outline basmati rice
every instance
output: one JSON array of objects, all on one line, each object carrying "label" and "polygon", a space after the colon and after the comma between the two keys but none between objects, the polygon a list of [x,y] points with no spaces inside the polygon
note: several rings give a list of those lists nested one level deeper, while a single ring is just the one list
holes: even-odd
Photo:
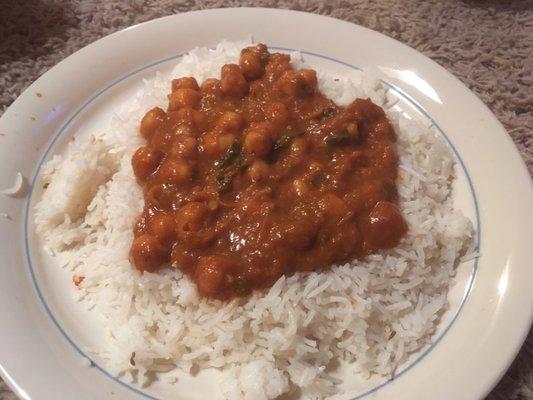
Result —
[{"label": "basmati rice", "polygon": [[[389,375],[411,355],[430,342],[447,304],[446,295],[452,282],[456,265],[472,244],[472,223],[452,206],[451,184],[454,178],[454,158],[445,143],[428,128],[407,119],[393,108],[394,102],[386,87],[362,73],[339,77],[319,73],[319,85],[322,92],[343,106],[357,97],[370,98],[385,109],[397,132],[400,167],[398,186],[400,206],[410,230],[398,247],[326,271],[302,273],[280,278],[270,289],[224,303],[199,297],[195,285],[177,269],[167,269],[156,274],[139,274],[128,262],[133,223],[143,207],[142,192],[136,182],[130,165],[131,155],[142,142],[138,132],[138,123],[145,111],[155,106],[164,107],[171,77],[193,76],[199,81],[218,75],[221,65],[236,60],[244,43],[222,42],[213,50],[198,47],[183,57],[170,76],[159,74],[144,82],[144,88],[115,117],[108,130],[71,144],[63,156],[56,156],[43,167],[41,180],[49,185],[35,209],[36,228],[44,247],[56,257],[58,263],[85,277],[76,291],[82,304],[103,317],[107,341],[105,347],[97,350],[111,373],[143,384],[148,371],[158,371],[224,368],[232,371],[225,385],[225,399],[272,399],[298,386],[304,398],[323,398],[336,392],[337,380],[328,372],[328,365],[336,358],[353,364],[354,371],[364,376],[372,374]],[[292,53],[293,64],[302,65],[301,55]]]}]

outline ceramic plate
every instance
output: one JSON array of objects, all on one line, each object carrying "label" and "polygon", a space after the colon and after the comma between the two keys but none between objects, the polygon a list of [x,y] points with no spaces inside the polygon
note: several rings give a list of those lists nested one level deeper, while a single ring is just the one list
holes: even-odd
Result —
[{"label": "ceramic plate", "polygon": [[474,223],[480,257],[462,265],[458,271],[457,282],[450,294],[450,307],[430,345],[411,357],[398,371],[393,381],[380,378],[364,380],[345,372],[344,393],[337,399],[479,399],[489,392],[503,374],[518,351],[530,327],[533,314],[533,298],[530,287],[533,280],[531,234],[533,223],[533,193],[529,176],[511,140],[495,117],[472,93],[447,71],[412,49],[378,33],[346,22],[310,14],[281,10],[241,8],[195,12],[163,18],[132,27],[104,38],[73,54],[41,77],[18,98],[0,119],[0,187],[11,187],[19,170],[27,180],[26,195],[0,198],[0,251],[3,260],[0,272],[0,373],[20,398],[36,400],[64,399],[187,399],[220,398],[214,374],[208,371],[194,378],[183,378],[174,387],[159,381],[146,388],[136,387],[112,377],[101,362],[83,350],[89,345],[95,345],[95,324],[72,300],[70,275],[50,263],[37,249],[29,216],[37,195],[32,187],[41,164],[60,151],[73,135],[82,135],[106,125],[113,110],[142,86],[142,78],[170,69],[183,53],[197,46],[213,46],[222,39],[238,40],[250,35],[277,51],[300,50],[309,65],[332,72],[344,72],[361,68],[373,71],[396,94],[401,111],[432,126],[448,143],[458,158],[454,202]]}]

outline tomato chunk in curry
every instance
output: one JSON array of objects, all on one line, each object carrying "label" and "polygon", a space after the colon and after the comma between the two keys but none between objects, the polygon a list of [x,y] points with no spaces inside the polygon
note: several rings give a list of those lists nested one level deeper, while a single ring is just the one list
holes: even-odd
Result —
[{"label": "tomato chunk in curry", "polygon": [[238,64],[228,64],[221,67],[221,79],[207,79],[200,85],[192,76],[173,80],[167,111],[154,107],[141,120],[140,131],[146,140],[146,145],[138,149],[132,159],[133,170],[143,190],[145,203],[144,210],[135,226],[130,256],[137,269],[152,272],[171,264],[181,269],[195,281],[202,296],[224,299],[247,295],[254,289],[269,287],[283,274],[319,269],[365,256],[378,250],[396,246],[408,228],[397,207],[396,181],[398,158],[395,148],[395,133],[383,110],[368,99],[357,99],[346,107],[339,107],[318,90],[316,72],[311,69],[293,70],[287,54],[270,53],[264,44],[242,49]]}]

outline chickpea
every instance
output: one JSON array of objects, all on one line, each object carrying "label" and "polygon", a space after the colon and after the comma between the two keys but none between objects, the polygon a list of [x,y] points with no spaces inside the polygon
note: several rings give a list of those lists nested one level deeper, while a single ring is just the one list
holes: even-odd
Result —
[{"label": "chickpea", "polygon": [[389,121],[385,119],[383,119],[374,124],[373,128],[370,131],[370,135],[371,137],[380,138],[387,138],[393,140],[395,140],[395,134],[393,129]]},{"label": "chickpea", "polygon": [[309,148],[309,144],[307,140],[303,138],[297,138],[292,141],[290,148],[290,151],[292,155],[299,158],[303,158],[307,152]]},{"label": "chickpea", "polygon": [[258,157],[262,157],[266,156],[272,147],[273,142],[271,134],[269,131],[261,126],[257,126],[254,128],[250,129],[244,138],[244,147],[243,145],[245,151]]},{"label": "chickpea", "polygon": [[297,249],[304,249],[309,247],[313,242],[316,236],[318,229],[318,224],[309,217],[302,217],[296,221],[284,221],[281,226],[281,237],[284,243]]},{"label": "chickpea", "polygon": [[218,138],[218,144],[219,152],[223,152],[229,149],[230,146],[237,140],[237,136],[230,133],[225,133],[227,134],[220,135]]},{"label": "chickpea", "polygon": [[248,92],[249,88],[248,83],[245,78],[239,66],[235,64],[227,64],[222,67],[221,72],[221,76],[220,87],[223,94],[231,96],[242,97]]},{"label": "chickpea", "polygon": [[218,210],[220,205],[220,200],[218,199],[214,199],[214,198],[207,201],[207,207],[210,211],[214,211]]},{"label": "chickpea", "polygon": [[176,113],[177,117],[179,121],[188,126],[194,127],[200,131],[204,130],[207,125],[207,120],[206,116],[202,113],[189,107],[185,107],[180,109]]},{"label": "chickpea", "polygon": [[323,167],[320,163],[313,161],[308,165],[307,172],[307,176],[311,177],[309,178],[314,178],[323,172]]},{"label": "chickpea", "polygon": [[395,149],[393,145],[389,144],[384,146],[379,152],[374,162],[376,167],[384,171],[394,171],[399,161],[399,159]]},{"label": "chickpea", "polygon": [[148,188],[145,195],[146,203],[154,206],[160,209],[168,210],[172,210],[174,203],[176,200],[176,189],[169,185],[161,183],[155,183]]},{"label": "chickpea", "polygon": [[369,210],[379,201],[384,198],[387,198],[389,190],[386,185],[385,185],[379,181],[373,180],[369,180],[364,182],[353,191],[347,198],[351,209],[356,212],[359,212],[365,209]]},{"label": "chickpea", "polygon": [[[271,55],[268,50],[267,46],[263,44],[258,44],[255,51],[260,55],[260,59],[263,64],[265,68],[266,66],[270,60]],[[264,72],[264,68],[263,69],[263,74]]]},{"label": "chickpea", "polygon": [[203,247],[209,244],[214,237],[214,233],[207,226],[211,218],[211,214],[206,204],[199,202],[189,202],[179,209],[175,215],[176,229],[176,233],[179,240],[184,243],[186,242],[189,246],[199,247]]},{"label": "chickpea", "polygon": [[333,193],[326,193],[322,198],[319,203],[319,207],[324,211],[326,215],[330,217],[339,219],[345,216],[349,211],[345,201]]},{"label": "chickpea", "polygon": [[351,221],[343,224],[342,228],[334,231],[324,231],[322,234],[322,240],[334,246],[336,254],[341,257],[346,257],[351,254],[353,254],[354,249],[360,248],[362,239],[358,225],[355,221]]},{"label": "chickpea", "polygon": [[264,85],[261,80],[257,80],[253,81],[249,81],[249,95],[254,98],[259,98],[261,97],[264,90]]},{"label": "chickpea", "polygon": [[305,93],[313,93],[317,86],[317,78],[316,71],[311,69],[301,69],[297,72],[297,76],[301,78],[300,82],[301,88]]},{"label": "chickpea", "polygon": [[196,137],[197,130],[192,126],[184,124],[179,124],[181,125],[175,126],[173,138],[178,138],[186,136],[195,137]]},{"label": "chickpea", "polygon": [[176,242],[172,247],[171,256],[172,264],[178,267],[182,270],[186,272],[192,272],[197,263],[197,258],[194,251],[191,251],[187,245],[183,243]]},{"label": "chickpea", "polygon": [[250,166],[247,170],[247,172],[250,178],[253,182],[257,182],[264,179],[269,175],[270,169],[269,165],[265,162],[261,160],[255,160]]},{"label": "chickpea", "polygon": [[172,82],[172,92],[173,92],[179,89],[192,89],[196,91],[200,89],[198,84],[195,78],[193,77],[181,77],[183,78],[173,79]]},{"label": "chickpea", "polygon": [[192,175],[192,169],[190,164],[183,160],[179,159],[166,159],[161,165],[158,170],[156,174],[157,178],[161,181],[171,184],[183,184],[190,180]]},{"label": "chickpea", "polygon": [[206,219],[209,215],[209,210],[207,206],[202,202],[193,201],[188,203],[183,206],[176,212],[175,219],[179,227],[178,233],[180,229],[184,232],[191,232],[196,231],[202,228]]},{"label": "chickpea", "polygon": [[287,96],[292,97],[302,96],[311,94],[315,91],[317,83],[316,74],[315,70],[303,69],[296,73],[291,70],[284,71],[276,83],[276,87]]},{"label": "chickpea", "polygon": [[258,78],[263,74],[264,70],[264,66],[261,60],[261,54],[256,51],[253,51],[245,49],[241,54],[239,64],[245,77],[250,80]]},{"label": "chickpea", "polygon": [[216,131],[210,131],[202,136],[201,141],[201,151],[205,153],[210,156],[216,156],[221,152],[219,147],[218,140],[220,133]]},{"label": "chickpea", "polygon": [[163,244],[167,243],[172,240],[175,236],[175,225],[174,218],[167,213],[159,212],[153,216],[150,220],[148,224],[150,232]]},{"label": "chickpea", "polygon": [[175,135],[171,132],[166,130],[159,130],[154,134],[150,140],[150,143],[153,148],[158,150],[165,151],[171,144],[174,139]]},{"label": "chickpea", "polygon": [[205,134],[202,138],[202,143],[201,147],[203,152],[213,157],[221,154],[225,151],[237,140],[237,136],[234,134],[224,134],[217,131],[212,131]]},{"label": "chickpea", "polygon": [[280,126],[285,126],[289,119],[289,112],[286,106],[281,102],[273,102],[268,104],[265,108],[265,114],[266,118],[274,124]]},{"label": "chickpea", "polygon": [[259,55],[263,57],[262,60],[263,62],[267,62],[270,55],[268,52],[268,49],[266,45],[262,43],[259,43],[258,45],[252,46],[247,47],[241,51],[241,55],[247,52],[255,52],[259,54]]},{"label": "chickpea", "polygon": [[265,67],[265,71],[268,76],[276,80],[283,72],[291,69],[290,62],[290,56],[286,54],[275,53],[270,55],[269,60]]},{"label": "chickpea", "polygon": [[358,119],[360,118],[370,120],[382,120],[386,118],[383,109],[379,106],[375,104],[369,99],[357,99],[348,106],[346,110],[353,116]]},{"label": "chickpea", "polygon": [[255,47],[255,51],[256,51],[262,55],[267,54],[265,55],[269,55],[267,46],[263,43],[258,43]]},{"label": "chickpea", "polygon": [[220,80],[213,78],[208,78],[202,83],[201,87],[201,91],[202,93],[213,94],[217,95],[220,94],[221,90],[220,88],[221,84]]},{"label": "chickpea", "polygon": [[295,179],[292,183],[293,189],[297,196],[300,197],[307,195],[310,191],[311,189],[310,185],[306,180],[302,179]]},{"label": "chickpea", "polygon": [[178,89],[170,94],[168,97],[169,99],[169,110],[172,111],[178,110],[179,108],[186,107],[195,108],[200,104],[201,96],[199,92],[192,89],[184,88],[182,89]]},{"label": "chickpea", "polygon": [[216,125],[222,132],[229,133],[239,133],[244,124],[244,119],[241,114],[231,111],[227,111],[222,114],[219,118]]},{"label": "chickpea", "polygon": [[190,159],[195,157],[197,153],[198,149],[198,143],[196,138],[192,136],[186,135],[180,135],[173,143],[171,151],[171,155],[177,158],[181,158]]},{"label": "chickpea", "polygon": [[364,231],[366,239],[373,245],[382,248],[387,248],[396,246],[403,235],[407,230],[407,226],[397,207],[392,203],[385,201],[379,201],[373,208],[363,224]]},{"label": "chickpea", "polygon": [[146,113],[142,119],[140,125],[140,131],[143,136],[148,139],[152,136],[156,129],[158,128],[165,117],[166,113],[160,107],[155,107]]},{"label": "chickpea", "polygon": [[264,215],[271,213],[275,209],[275,204],[273,198],[273,187],[267,186],[260,189],[245,192],[245,193],[238,205],[238,206],[243,213],[248,216],[253,216],[254,214],[261,213]]},{"label": "chickpea", "polygon": [[138,179],[143,180],[153,173],[158,167],[161,160],[162,156],[161,152],[157,151],[145,146],[138,149],[134,154],[132,158],[132,167],[135,175]]},{"label": "chickpea", "polygon": [[230,261],[221,256],[211,256],[205,256],[200,258],[196,267],[195,276],[200,294],[215,296],[221,292],[226,287],[226,276],[227,272],[231,267]]},{"label": "chickpea", "polygon": [[148,234],[143,234],[133,240],[132,246],[130,252],[130,256],[133,263],[140,271],[154,272],[159,266],[165,262],[168,256],[163,248],[155,236]]},{"label": "chickpea", "polygon": [[278,90],[279,90],[286,95],[291,97],[295,97],[298,95],[299,83],[298,77],[291,69],[284,71],[276,82],[276,86]]}]

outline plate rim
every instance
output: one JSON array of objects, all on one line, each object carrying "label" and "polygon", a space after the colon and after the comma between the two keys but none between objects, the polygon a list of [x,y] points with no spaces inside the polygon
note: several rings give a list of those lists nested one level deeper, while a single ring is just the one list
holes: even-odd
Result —
[{"label": "plate rim", "polygon": [[[172,19],[179,15],[182,16],[186,14],[219,11],[252,10],[267,10],[271,11],[303,14],[321,18],[327,18],[332,20],[336,23],[343,23],[349,25],[354,25],[360,28],[384,37],[405,49],[415,52],[424,58],[425,62],[429,62],[445,72],[448,78],[453,78],[476,99],[480,106],[484,107],[487,112],[498,123],[500,130],[506,135],[502,135],[508,142],[512,143],[518,159],[521,161],[523,172],[527,171],[524,161],[520,156],[510,137],[506,132],[504,128],[487,106],[456,77],[434,61],[408,46],[396,40],[381,33],[356,24],[330,17],[313,14],[300,11],[249,7],[247,8],[237,8],[215,9],[188,12],[164,17],[137,24],[113,33],[102,38],[82,48],[57,64],[39,78],[22,93],[5,112],[0,121],[1,122],[6,114],[14,109],[18,106],[17,102],[39,82],[47,79],[49,72],[55,70],[81,51],[99,42],[106,40],[113,40],[116,36],[124,33],[124,31],[146,25],[159,23],[162,19]],[[505,367],[501,369],[500,379],[501,378],[521,347],[523,339],[517,345],[514,353],[508,356],[508,361]],[[7,383],[11,386],[9,376],[6,378],[2,364],[0,360],[0,373],[4,378]],[[523,338],[524,340],[529,330],[523,330]],[[530,312],[529,327],[533,318],[533,313]],[[486,392],[490,391],[494,385],[498,382],[498,378]],[[419,105],[422,110],[426,109]],[[25,200],[29,201],[30,196]],[[417,104],[416,100],[411,99]]]},{"label": "plate rim", "polygon": [[[39,194],[34,192],[43,165],[52,154],[58,143],[68,135],[68,129],[90,104],[118,84],[146,70],[171,61],[175,62],[187,54],[180,53],[147,64],[120,77],[92,96],[74,112],[72,116],[64,122],[54,135],[37,163],[36,171],[32,177],[29,192],[26,199],[24,209],[24,232],[25,256],[34,289],[37,293],[40,301],[48,316],[73,349],[90,361],[92,366],[96,368],[109,379],[138,394],[149,400],[160,400],[160,398],[149,393],[140,388],[110,374],[104,364],[98,363],[82,349],[80,344],[64,329],[47,301],[36,276],[34,267],[37,263],[32,261],[29,238],[32,224],[31,218],[33,214],[32,206],[33,200]],[[472,290],[475,280],[479,262],[479,250],[481,243],[481,222],[478,202],[473,182],[461,154],[450,138],[432,117],[419,104],[400,88],[381,78],[380,82],[417,109],[435,128],[438,136],[442,138],[452,153],[467,180],[469,193],[475,212],[474,231],[475,235],[473,265],[466,281],[465,290],[462,296],[460,303],[445,326],[440,326],[443,322],[439,322],[439,327],[443,328],[442,332],[432,335],[429,346],[418,351],[413,359],[403,365],[399,371],[389,378],[384,377],[379,383],[350,399],[355,400],[363,399],[402,376],[414,367],[432,352],[452,327],[459,315]],[[269,49],[290,53],[298,51],[302,54],[319,58],[345,66],[357,71],[363,71],[361,67],[324,55],[304,50],[284,47],[271,46],[267,43]]]}]

